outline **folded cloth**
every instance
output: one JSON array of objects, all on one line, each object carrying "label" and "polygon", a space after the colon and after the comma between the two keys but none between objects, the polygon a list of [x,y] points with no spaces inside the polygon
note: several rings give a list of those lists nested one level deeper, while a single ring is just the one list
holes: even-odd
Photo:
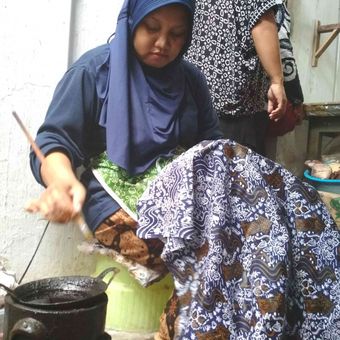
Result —
[{"label": "folded cloth", "polygon": [[84,242],[78,245],[78,250],[85,254],[92,255],[100,255],[109,257],[126,268],[132,277],[134,277],[143,287],[147,287],[150,283],[159,280],[159,272],[154,271],[134,261],[128,259],[115,250],[110,248],[103,245],[98,242]]},{"label": "folded cloth", "polygon": [[163,169],[160,175],[151,183],[138,202],[139,226],[136,234],[142,238],[161,238],[165,244],[161,256],[174,278],[176,293],[167,308],[168,313],[164,318],[169,329],[163,333],[175,339],[328,339],[340,339],[340,232],[326,207],[313,187],[305,183],[278,164],[230,140],[204,141],[181,155]]}]

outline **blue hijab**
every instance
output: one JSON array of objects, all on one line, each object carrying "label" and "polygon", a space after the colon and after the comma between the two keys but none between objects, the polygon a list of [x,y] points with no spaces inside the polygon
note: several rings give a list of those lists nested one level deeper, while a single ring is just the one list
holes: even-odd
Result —
[{"label": "blue hijab", "polygon": [[[191,29],[190,30],[188,40],[180,54],[173,62],[161,69],[144,66],[137,60],[132,45],[133,33],[137,26],[146,15],[161,7],[172,4],[180,4],[186,7],[191,15],[191,28],[194,9],[194,1],[190,0],[125,0],[118,18],[115,35],[110,44],[109,68],[107,82],[100,96],[104,101],[100,117],[100,124],[106,128],[106,146],[109,159],[114,163],[127,170],[130,175],[142,173],[161,156],[169,157],[179,141],[179,126],[180,114],[184,114],[188,108],[184,105],[188,90],[185,81],[182,62],[182,56],[186,51],[191,40]],[[103,78],[98,72],[97,87],[103,89],[102,84],[98,85]]]}]

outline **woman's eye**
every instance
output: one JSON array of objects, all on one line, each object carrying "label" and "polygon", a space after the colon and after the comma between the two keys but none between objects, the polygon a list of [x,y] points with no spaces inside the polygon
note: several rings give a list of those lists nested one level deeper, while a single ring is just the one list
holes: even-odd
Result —
[{"label": "woman's eye", "polygon": [[147,25],[146,26],[147,30],[151,32],[157,32],[159,29],[157,26]]},{"label": "woman's eye", "polygon": [[186,32],[185,31],[181,31],[179,32],[173,32],[171,33],[173,37],[177,38],[181,38],[186,36]]}]

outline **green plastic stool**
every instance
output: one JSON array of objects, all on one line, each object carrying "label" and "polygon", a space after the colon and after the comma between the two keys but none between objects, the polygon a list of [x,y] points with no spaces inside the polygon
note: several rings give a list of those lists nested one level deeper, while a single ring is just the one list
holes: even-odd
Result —
[{"label": "green plastic stool", "polygon": [[174,286],[172,278],[169,274],[160,281],[146,288],[142,287],[129,273],[126,268],[108,257],[97,255],[97,263],[95,276],[99,275],[102,271],[109,267],[117,267],[120,271],[113,279],[106,291],[108,298],[108,302],[106,320],[106,328],[113,330],[127,332],[153,332],[159,329],[159,318],[166,304],[172,293]]}]

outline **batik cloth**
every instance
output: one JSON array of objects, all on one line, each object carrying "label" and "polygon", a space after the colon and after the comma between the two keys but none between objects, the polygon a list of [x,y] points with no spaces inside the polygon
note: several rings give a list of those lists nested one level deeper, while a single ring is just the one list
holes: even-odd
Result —
[{"label": "batik cloth", "polygon": [[174,278],[177,297],[167,307],[168,314],[164,319],[168,325],[167,335],[173,339],[236,339],[340,339],[340,257],[340,234],[334,221],[314,188],[293,175],[281,166],[230,140],[220,140],[201,143],[187,151],[165,167],[144,193],[138,203],[139,223],[136,236],[147,239],[160,238],[164,243],[164,248],[161,256]]},{"label": "batik cloth", "polygon": [[[126,268],[132,277],[134,277],[144,288],[153,283],[158,281],[169,272],[164,262],[160,257],[163,247],[163,243],[158,239],[151,239],[145,240],[141,239],[136,236],[137,222],[128,215],[123,209],[119,210],[103,221],[94,233],[95,239],[109,251],[102,251],[106,255],[113,258]],[[95,251],[100,249],[97,245]]]},{"label": "batik cloth", "polygon": [[[108,159],[106,151],[91,161],[91,166],[93,174],[101,185],[112,198],[119,204],[120,208],[113,214],[109,216],[102,221],[94,233],[95,238],[104,246],[108,249],[114,251],[117,258],[124,257],[120,262],[139,283],[145,287],[163,278],[169,271],[160,257],[163,247],[163,242],[157,239],[144,240],[136,237],[137,224],[136,205],[138,200],[149,184],[161,171],[167,164],[171,163],[173,158],[185,151],[179,147],[173,151],[175,156],[168,159],[162,158],[158,158],[154,165],[141,174],[133,176],[129,175],[127,171],[113,163]],[[107,254],[112,257],[112,253]]]}]

